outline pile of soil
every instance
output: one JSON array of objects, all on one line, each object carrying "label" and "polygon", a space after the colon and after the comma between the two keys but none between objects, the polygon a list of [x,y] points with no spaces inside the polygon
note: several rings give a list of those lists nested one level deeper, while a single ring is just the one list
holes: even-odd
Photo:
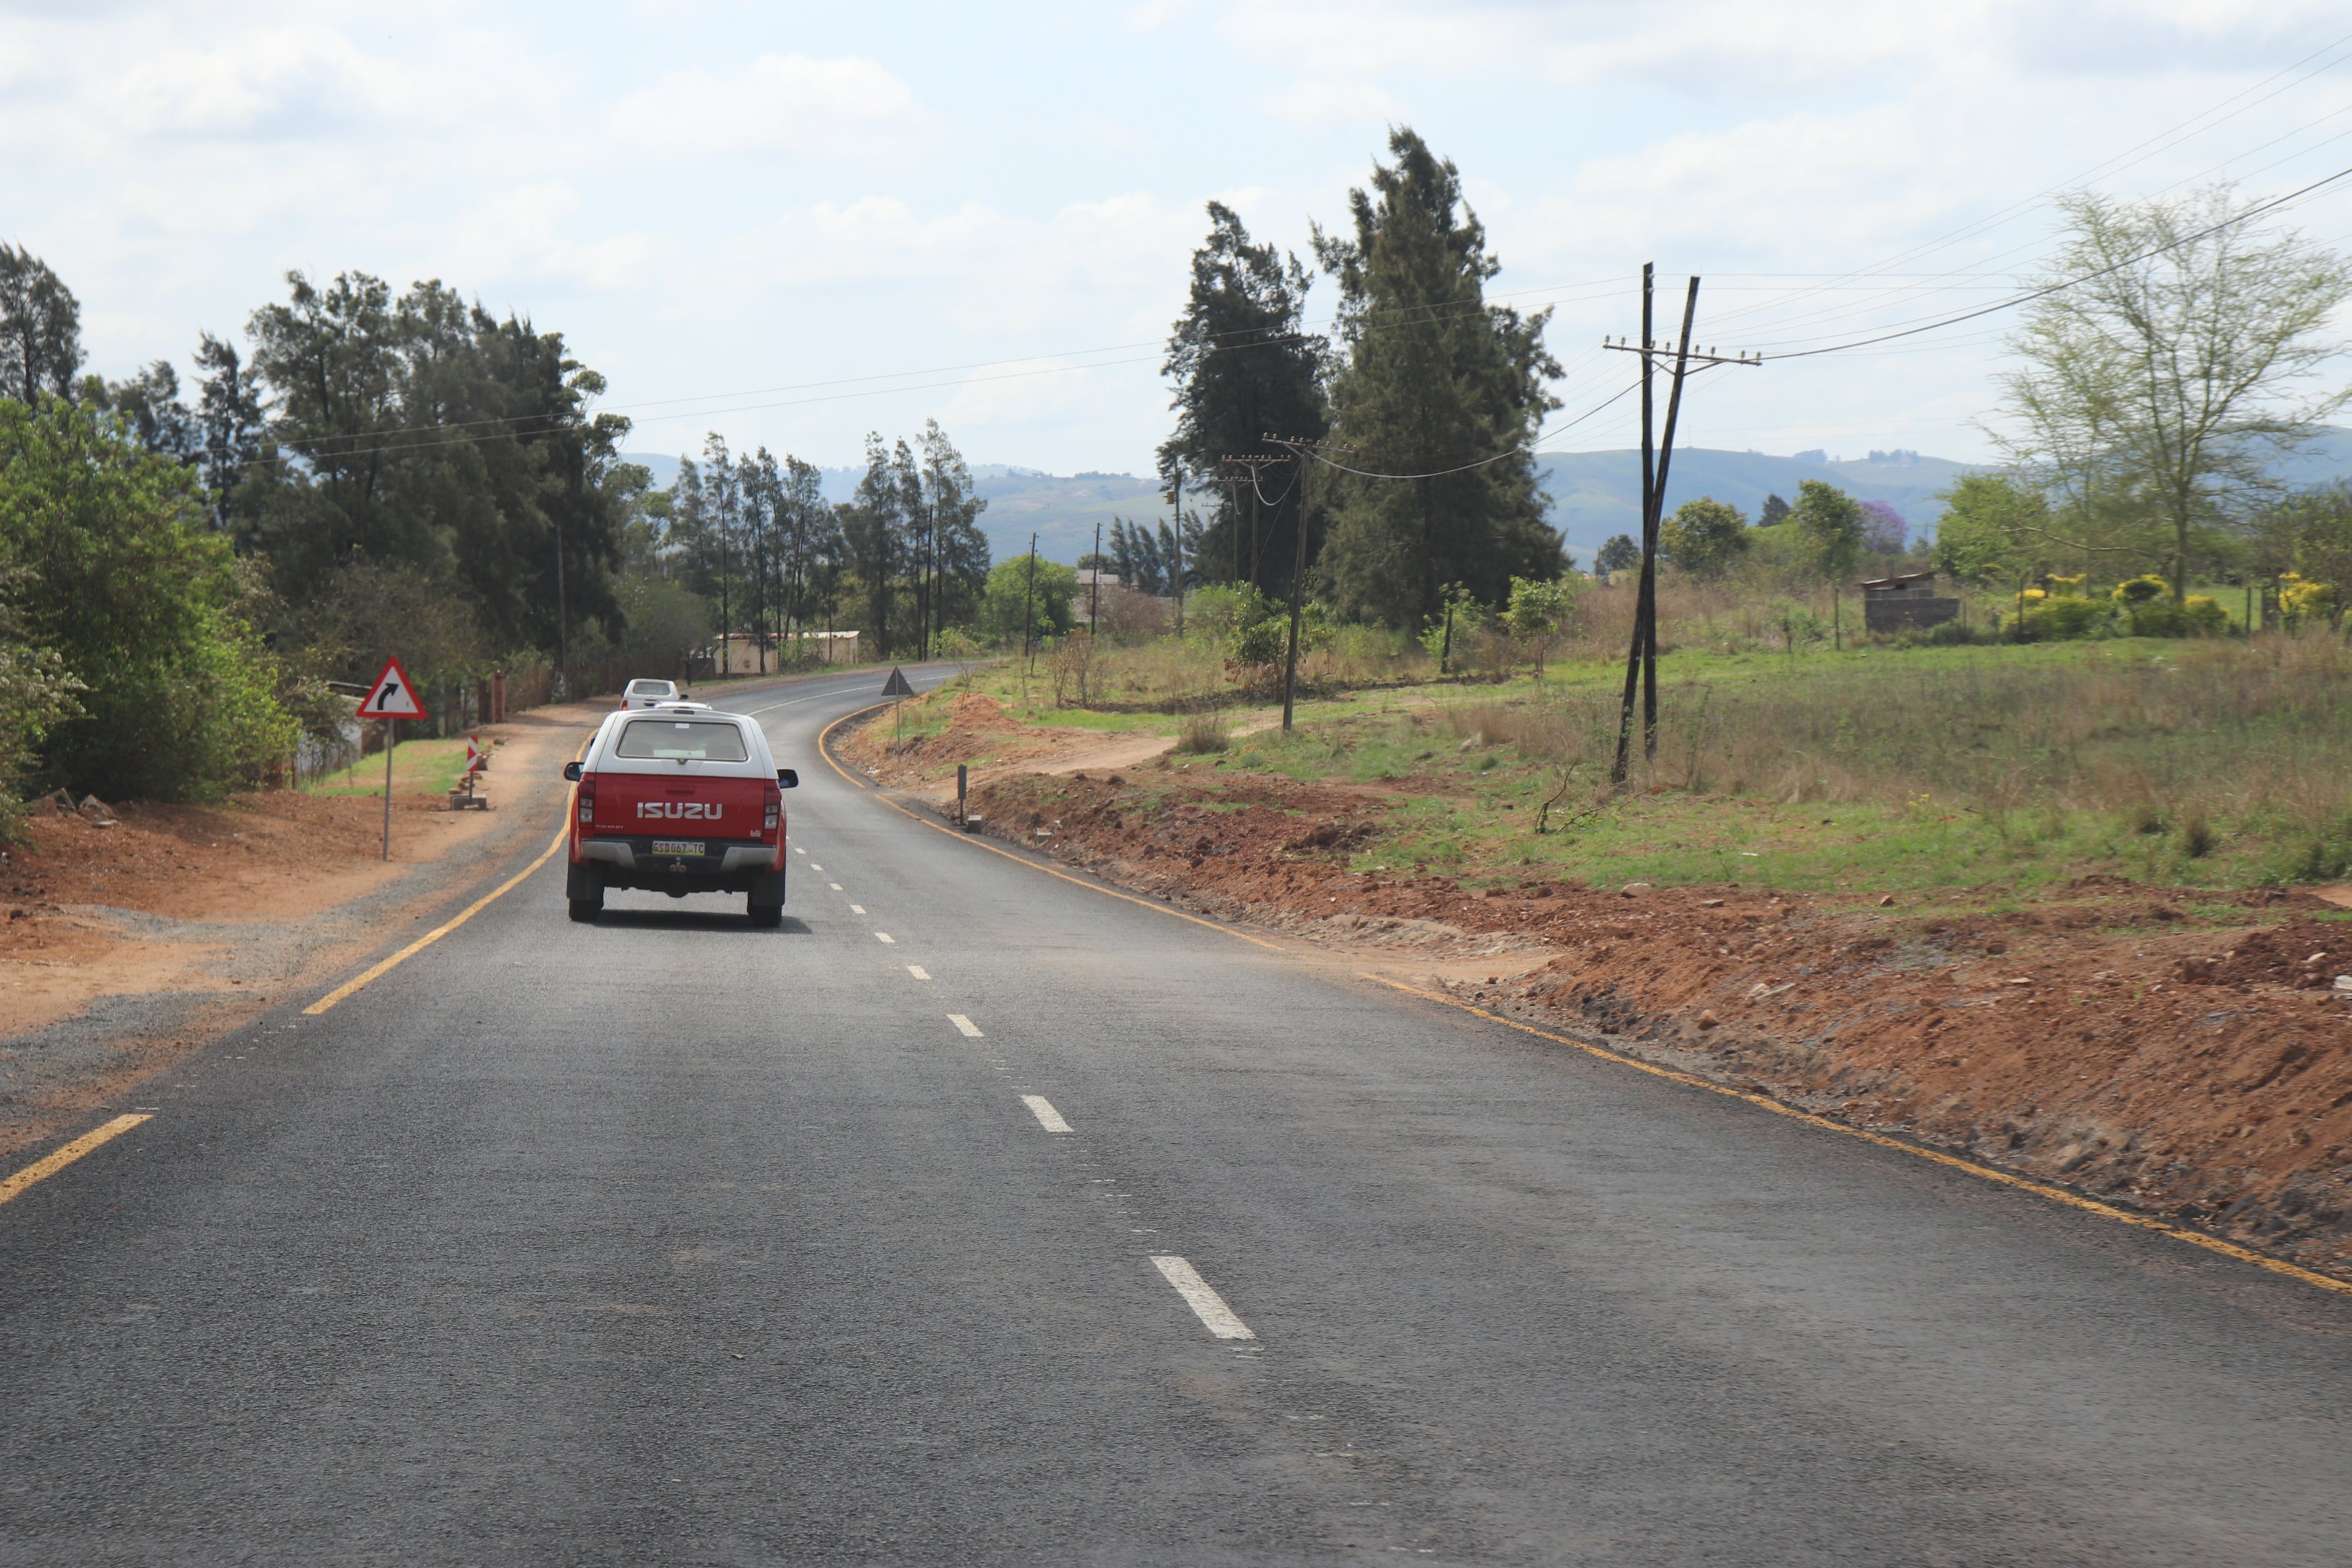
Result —
[{"label": "pile of soil", "polygon": [[1604,889],[1553,880],[1469,890],[1445,879],[1350,872],[1349,854],[1377,847],[1395,795],[1255,773],[1195,781],[1154,769],[1147,784],[1120,776],[1004,777],[974,795],[992,833],[1214,913],[1354,947],[1416,946],[1443,958],[1438,979],[1485,1005],[1635,1049],[1860,1125],[1909,1134],[2126,1206],[2198,1225],[2310,1267],[2352,1279],[2352,992],[2336,982],[2352,970],[2352,922],[2311,893],[2276,889],[2231,895],[2149,889],[2112,878],[2089,878],[2014,910],[1860,895],[1830,899],[1730,887]]}]

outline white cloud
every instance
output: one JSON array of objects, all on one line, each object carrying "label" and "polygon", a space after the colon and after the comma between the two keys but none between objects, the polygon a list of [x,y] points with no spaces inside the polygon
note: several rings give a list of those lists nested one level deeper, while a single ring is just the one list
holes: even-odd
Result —
[{"label": "white cloud", "polygon": [[730,74],[677,70],[621,102],[614,115],[614,132],[630,148],[642,153],[741,154],[776,152],[832,156],[874,154],[885,151],[919,119],[919,105],[906,84],[878,63],[857,57],[821,59],[802,55],[770,53]]}]

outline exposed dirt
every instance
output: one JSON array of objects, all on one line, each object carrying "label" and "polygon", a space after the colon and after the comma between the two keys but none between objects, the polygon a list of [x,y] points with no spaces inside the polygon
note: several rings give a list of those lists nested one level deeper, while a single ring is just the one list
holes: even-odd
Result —
[{"label": "exposed dirt", "polygon": [[205,806],[121,803],[83,815],[37,808],[26,841],[0,855],[0,1153],[39,1141],[64,1118],[99,1104],[196,1047],[349,964],[354,956],[419,920],[467,876],[552,828],[562,761],[602,708],[542,709],[483,734],[499,744],[481,786],[493,809],[452,813],[441,794],[394,795],[392,861],[382,859],[383,799],[267,791]]},{"label": "exposed dirt", "polygon": [[2304,1264],[2352,1279],[2352,928],[2334,904],[2306,892],[2180,893],[2094,877],[2014,911],[1843,894],[1836,900],[1736,888],[1604,889],[1552,881],[1469,890],[1445,880],[1349,872],[1348,853],[1374,845],[1409,780],[1381,787],[1307,784],[1264,773],[1192,781],[1155,764],[1145,781],[1120,777],[1000,775],[977,790],[973,806],[992,833],[1222,916],[1273,926],[1360,955],[1371,966],[1435,981],[1497,1010],[1597,1036],[1856,1123],[1911,1134],[2118,1204],[2205,1226]]},{"label": "exposed dirt", "polygon": [[1168,751],[1175,738],[1173,728],[1160,733],[1028,725],[1016,721],[992,696],[969,691],[919,700],[908,708],[946,700],[947,724],[934,733],[894,740],[892,717],[887,710],[846,735],[835,753],[888,786],[935,793],[943,779],[951,796],[954,768],[968,764],[974,783],[1017,773],[1059,773],[1084,768],[1134,767]]}]

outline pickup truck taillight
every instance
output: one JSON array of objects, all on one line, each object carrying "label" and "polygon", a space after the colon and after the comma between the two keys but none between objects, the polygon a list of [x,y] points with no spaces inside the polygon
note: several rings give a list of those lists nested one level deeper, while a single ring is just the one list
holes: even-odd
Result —
[{"label": "pickup truck taillight", "polygon": [[778,829],[781,815],[781,790],[777,785],[770,784],[764,790],[763,801],[764,806],[763,830],[772,834]]},{"label": "pickup truck taillight", "polygon": [[595,785],[593,778],[583,778],[577,787],[577,820],[579,830],[583,836],[593,832]]}]

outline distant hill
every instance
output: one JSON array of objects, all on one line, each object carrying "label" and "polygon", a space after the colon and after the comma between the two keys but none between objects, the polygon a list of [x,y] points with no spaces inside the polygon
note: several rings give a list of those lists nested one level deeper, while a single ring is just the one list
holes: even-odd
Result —
[{"label": "distant hill", "polygon": [[[1929,532],[1943,506],[1935,497],[1974,468],[1969,465],[1909,452],[1872,453],[1858,460],[1832,461],[1820,453],[1798,457],[1696,448],[1676,451],[1670,465],[1665,502],[1667,511],[1702,495],[1738,507],[1753,521],[1770,493],[1793,502],[1802,479],[1823,479],[1862,500],[1883,500],[1903,514],[1916,533]],[[1600,545],[1613,534],[1639,532],[1640,451],[1630,449],[1539,459],[1538,474],[1554,504],[1550,520],[1566,536],[1568,550],[1587,567]]]},{"label": "distant hill", "polygon": [[[1822,451],[1787,456],[1690,447],[1676,452],[1669,471],[1666,510],[1703,495],[1738,507],[1753,520],[1770,493],[1792,501],[1803,479],[1824,479],[1860,500],[1885,501],[1909,521],[1915,537],[1931,534],[1943,506],[1937,497],[1978,467],[1909,451],[1874,451],[1859,458],[1832,460]],[[1041,555],[1069,563],[1092,548],[1095,526],[1116,516],[1158,523],[1171,515],[1157,476],[1093,472],[1064,477],[1014,465],[974,463],[975,489],[990,504],[980,519],[995,560],[1023,554],[1034,530]],[[1628,449],[1540,458],[1537,474],[1553,503],[1550,516],[1578,563],[1589,565],[1601,543],[1613,534],[1636,532],[1639,505],[1639,452]],[[2281,479],[2296,489],[2352,477],[2352,429],[2330,426],[2278,466]],[[851,497],[862,468],[824,468],[824,494],[836,502]],[[675,481],[677,458],[631,452],[626,459],[649,467],[658,486]],[[1188,488],[1188,502],[1202,494]]]}]

